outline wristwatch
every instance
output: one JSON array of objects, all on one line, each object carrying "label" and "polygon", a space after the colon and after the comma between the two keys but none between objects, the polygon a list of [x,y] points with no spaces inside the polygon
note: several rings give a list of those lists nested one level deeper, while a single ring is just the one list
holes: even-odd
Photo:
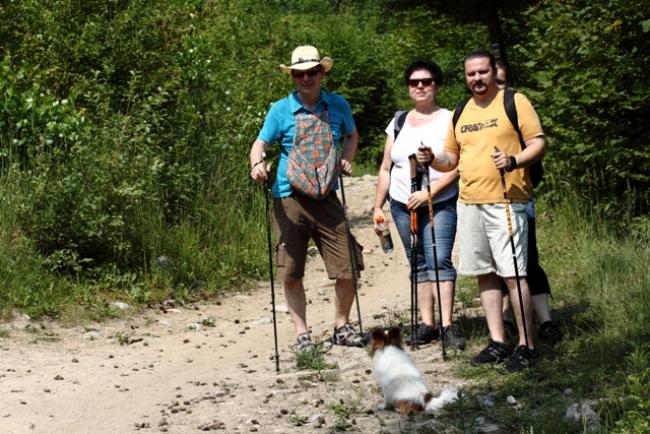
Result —
[{"label": "wristwatch", "polygon": [[515,169],[517,168],[517,161],[515,157],[516,156],[510,156],[509,159],[510,163],[508,167],[506,169],[505,168],[506,172],[511,172]]}]

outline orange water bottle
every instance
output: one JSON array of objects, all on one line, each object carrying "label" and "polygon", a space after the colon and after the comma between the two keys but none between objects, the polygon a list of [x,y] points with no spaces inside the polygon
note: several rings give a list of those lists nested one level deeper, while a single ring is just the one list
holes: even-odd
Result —
[{"label": "orange water bottle", "polygon": [[390,253],[394,251],[394,247],[391,234],[387,223],[381,215],[377,217],[376,222],[381,233],[379,236],[380,237],[380,241],[382,248],[385,253]]}]

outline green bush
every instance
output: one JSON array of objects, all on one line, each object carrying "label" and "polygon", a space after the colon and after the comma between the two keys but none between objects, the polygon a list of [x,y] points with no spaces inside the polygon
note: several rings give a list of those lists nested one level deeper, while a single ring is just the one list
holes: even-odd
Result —
[{"label": "green bush", "polygon": [[519,85],[530,95],[541,115],[550,143],[550,150],[545,159],[548,174],[546,188],[551,191],[561,190],[566,184],[589,200],[608,217],[627,217],[647,214],[649,207],[650,176],[646,168],[650,163],[650,146],[646,139],[645,122],[650,112],[650,96],[644,83],[650,54],[647,38],[650,27],[647,4],[643,1],[614,1],[597,3],[581,0],[560,2],[540,1],[523,16],[513,17],[506,25],[516,43],[511,58],[518,68]]},{"label": "green bush", "polygon": [[[403,66],[416,57],[430,57],[442,66],[446,79],[438,102],[449,109],[467,96],[461,64],[463,53],[490,42],[480,13],[465,19],[438,4],[435,9],[418,1],[314,2],[267,1],[208,2],[196,0],[154,1],[78,1],[29,0],[5,2],[0,7],[0,48],[2,52],[0,84],[0,165],[6,208],[16,219],[1,223],[6,233],[21,233],[30,243],[29,255],[54,277],[92,285],[105,280],[145,299],[160,292],[183,293],[205,281],[208,293],[225,289],[239,277],[265,274],[266,247],[261,190],[248,179],[247,154],[270,104],[291,91],[291,80],[277,68],[298,44],[313,43],[336,62],[324,85],[348,97],[361,134],[357,168],[374,172],[381,158],[385,128],[395,110],[410,105],[402,80]],[[640,42],[649,29],[643,10],[617,1],[607,8],[576,1],[561,3],[538,1],[525,16],[509,2],[502,11],[506,29],[526,28],[527,32],[507,31],[508,39],[518,43],[511,54],[524,90],[531,95],[546,124],[551,148],[547,158],[547,181],[542,190],[549,194],[568,185],[589,197],[601,196],[595,203],[602,216],[623,215],[639,229],[648,224],[641,212],[647,201],[645,162],[647,145],[643,145],[639,121],[647,109],[647,98],[636,80],[624,80],[625,76],[639,77],[648,48]],[[163,271],[155,258],[168,255],[176,267]],[[627,202],[612,200],[618,188],[624,188]],[[618,12],[629,12],[630,22],[618,22]],[[568,21],[576,21],[575,31],[562,32]],[[600,90],[593,81],[601,78],[609,85]],[[578,58],[579,72],[568,66]],[[606,106],[617,114],[613,118],[603,111]],[[605,61],[607,55],[617,60],[614,65]],[[592,27],[589,20],[604,24]]]},{"label": "green bush", "polygon": [[[8,179],[6,192],[18,218],[15,225],[32,240],[42,256],[42,264],[53,273],[95,280],[121,273],[139,275],[153,284],[189,288],[196,280],[213,282],[209,289],[218,291],[215,282],[228,282],[240,275],[258,276],[264,256],[259,253],[265,239],[260,220],[260,193],[248,180],[247,151],[261,125],[269,103],[289,93],[292,82],[276,66],[287,61],[294,46],[310,42],[337,60],[326,85],[350,99],[362,137],[360,156],[373,171],[381,156],[384,128],[396,108],[405,106],[401,69],[412,57],[437,55],[446,68],[456,62],[452,53],[413,28],[433,21],[442,28],[453,29],[452,22],[423,8],[399,14],[385,23],[380,8],[369,3],[364,7],[308,2],[238,2],[162,1],[58,2],[32,0],[9,3],[1,8],[3,21],[11,24],[4,28],[1,90],[4,102],[0,112],[3,175]],[[160,270],[154,258],[169,254],[177,265],[172,276]],[[440,37],[450,44],[470,44],[459,37],[463,30],[445,30]],[[403,27],[401,20],[414,23]]]}]

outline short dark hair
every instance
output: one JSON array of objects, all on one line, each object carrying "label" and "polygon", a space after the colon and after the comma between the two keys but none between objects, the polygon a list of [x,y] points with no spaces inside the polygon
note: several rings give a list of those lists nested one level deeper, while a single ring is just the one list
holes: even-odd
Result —
[{"label": "short dark hair", "polygon": [[480,58],[488,58],[490,62],[490,66],[492,67],[493,71],[496,71],[496,60],[494,55],[490,52],[486,50],[482,49],[477,49],[465,55],[463,62],[463,66],[469,59]]},{"label": "short dark hair", "polygon": [[429,60],[421,59],[417,59],[410,63],[405,70],[404,75],[405,82],[407,86],[411,75],[415,70],[420,69],[424,69],[428,70],[431,74],[434,81],[436,85],[441,86],[443,81],[443,74],[441,68],[435,63]]}]

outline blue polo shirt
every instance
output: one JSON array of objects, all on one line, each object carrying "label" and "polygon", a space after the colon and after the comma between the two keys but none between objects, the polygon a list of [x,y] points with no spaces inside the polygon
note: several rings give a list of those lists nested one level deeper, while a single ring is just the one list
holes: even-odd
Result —
[{"label": "blue polo shirt", "polygon": [[[287,179],[287,158],[294,142],[295,114],[301,111],[311,113],[301,103],[297,95],[298,91],[294,91],[286,97],[274,103],[267,114],[263,127],[257,138],[269,144],[280,143],[280,152],[276,179],[272,188],[273,196],[278,198],[290,196],[293,190]],[[350,107],[345,98],[337,94],[321,90],[320,98],[313,113],[321,115],[327,106],[330,125],[335,143],[339,143],[344,136],[351,133],[355,128],[355,124]]]}]

